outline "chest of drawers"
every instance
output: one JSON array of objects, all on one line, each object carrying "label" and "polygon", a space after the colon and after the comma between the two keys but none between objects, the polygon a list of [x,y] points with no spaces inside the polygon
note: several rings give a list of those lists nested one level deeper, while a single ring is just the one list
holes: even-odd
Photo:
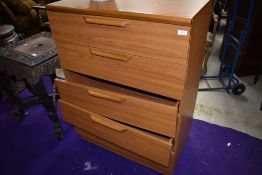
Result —
[{"label": "chest of drawers", "polygon": [[103,2],[84,0],[64,0],[47,5],[49,21],[51,25],[52,35],[56,42],[59,58],[65,73],[65,80],[55,80],[61,97],[60,104],[64,120],[74,126],[82,138],[165,174],[171,174],[183,149],[188,134],[190,130],[191,122],[194,109],[207,31],[211,14],[212,1],[204,0],[191,1],[187,0],[110,0]]}]

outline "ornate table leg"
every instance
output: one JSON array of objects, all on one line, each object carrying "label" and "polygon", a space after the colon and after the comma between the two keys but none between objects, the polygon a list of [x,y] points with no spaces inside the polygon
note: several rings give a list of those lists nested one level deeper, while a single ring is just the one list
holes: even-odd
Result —
[{"label": "ornate table leg", "polygon": [[0,84],[3,91],[7,96],[8,99],[13,106],[13,110],[12,113],[15,117],[15,118],[18,122],[22,121],[22,120],[28,113],[29,112],[25,112],[25,107],[20,98],[16,93],[11,83],[11,80],[8,78],[9,77],[2,72],[0,74]]},{"label": "ornate table leg", "polygon": [[51,120],[53,122],[53,126],[55,130],[55,134],[60,138],[63,138],[63,132],[62,127],[60,123],[57,115],[55,106],[53,105],[52,100],[47,93],[42,79],[40,79],[40,81],[33,86],[33,90],[35,95],[38,97],[40,102],[44,107],[47,111],[48,112],[48,116]]},{"label": "ornate table leg", "polygon": [[0,85],[0,104],[2,102],[3,94],[2,93],[2,89]]}]

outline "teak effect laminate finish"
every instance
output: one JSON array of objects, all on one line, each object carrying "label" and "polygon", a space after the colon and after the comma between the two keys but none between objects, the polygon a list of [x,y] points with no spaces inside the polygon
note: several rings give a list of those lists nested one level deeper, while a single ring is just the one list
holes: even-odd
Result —
[{"label": "teak effect laminate finish", "polygon": [[157,22],[173,24],[186,25],[190,25],[193,18],[205,5],[209,0],[199,0],[192,2],[192,0],[136,0],[111,0],[104,2],[97,2],[89,0],[79,0],[75,1],[69,0],[64,0],[47,5],[47,9],[50,11],[56,11],[61,12],[83,14],[94,15],[114,17],[132,19],[136,19],[140,20]]},{"label": "teak effect laminate finish", "polygon": [[[151,168],[164,174],[170,175],[171,170],[168,168],[150,160],[144,157],[138,155],[125,149],[114,144],[98,137],[83,130],[78,128],[75,128],[77,133],[79,134],[81,138],[87,141],[97,145],[117,154],[123,156],[140,163],[141,164]],[[171,154],[170,159],[171,160],[169,164],[172,164],[172,159],[173,161],[174,154]]]},{"label": "teak effect laminate finish", "polygon": [[179,116],[177,130],[176,134],[175,155],[175,163],[178,163],[179,157],[183,150],[183,147],[187,141],[187,137],[190,131],[195,105],[198,89],[200,73],[201,73],[201,66],[203,61],[204,55],[204,49],[206,41],[207,32],[210,22],[212,10],[212,1],[210,1],[195,17],[193,20],[191,31],[190,47],[188,59],[188,65],[183,98],[182,98],[179,110]]},{"label": "teak effect laminate finish", "polygon": [[[140,145],[150,145],[152,139],[158,142],[160,150],[153,146],[154,153],[145,151],[139,146],[134,150],[130,145],[135,144],[137,140],[131,140],[127,146],[118,141],[119,136],[113,133],[126,131],[125,121],[119,125],[117,118],[112,118],[108,116],[98,108],[91,110],[77,101],[78,96],[70,97],[69,87],[60,91],[68,96],[63,98],[69,102],[61,102],[63,113],[66,117],[68,122],[76,126],[78,133],[85,139],[112,151],[143,164],[165,174],[172,174],[182,152],[190,129],[196,98],[205,42],[209,23],[211,16],[212,1],[204,0],[146,0],[142,1],[136,0],[112,0],[102,3],[85,0],[72,1],[64,0],[53,4],[48,5],[50,23],[58,48],[58,53],[61,59],[62,67],[66,69],[66,82],[75,87],[70,87],[75,90],[88,85],[82,82],[87,81],[87,76],[79,75],[79,73],[110,81],[160,95],[163,99],[137,93],[133,91],[121,90],[115,85],[108,85],[108,89],[101,88],[110,92],[105,94],[95,91],[90,94],[116,103],[123,102],[123,96],[112,96],[111,91],[120,94],[129,94],[128,96],[158,104],[172,105],[173,100],[164,96],[173,98],[179,102],[177,120],[169,122],[175,124],[175,138],[167,133],[169,141],[154,134],[153,136],[147,132],[137,135]],[[155,124],[143,125],[139,127],[152,131],[163,134],[163,131],[151,128]],[[185,38],[175,37],[180,27],[186,30],[187,34]],[[171,55],[174,46],[181,48],[182,54]],[[138,128],[132,127],[132,121],[128,128],[132,132]],[[130,24],[135,24],[136,28],[129,29]],[[69,24],[75,27],[66,26],[67,19]],[[91,113],[99,114],[95,118]],[[152,48],[152,53],[146,50]],[[74,31],[66,32],[69,28]],[[149,79],[152,84],[147,84]],[[136,61],[131,64],[130,60]],[[120,82],[118,77],[123,78]],[[100,127],[99,131],[93,132]],[[139,27],[145,25],[144,29]],[[87,128],[86,122],[90,124]],[[158,26],[157,29],[151,26]],[[132,134],[127,136],[132,138]],[[158,156],[162,156],[158,161]],[[151,35],[146,36],[147,32]],[[133,39],[134,43],[129,42]],[[110,132],[113,128],[114,132]]]},{"label": "teak effect laminate finish", "polygon": [[162,137],[158,136],[154,136],[153,134],[142,131],[119,123],[104,117],[100,115],[86,110],[77,106],[71,104],[60,99],[60,104],[64,120],[69,123],[90,133],[115,144],[126,149],[131,151],[137,154],[145,157],[166,167],[169,165],[169,159],[171,154],[172,146],[172,141]]},{"label": "teak effect laminate finish", "polygon": [[[187,56],[189,45],[190,27],[184,26],[149,22],[145,21],[133,20],[118,18],[99,17],[95,16],[53,12],[49,12],[49,18],[52,28],[52,35],[56,41],[69,42],[78,45],[83,45],[107,50],[117,52],[140,56],[179,64],[183,65],[187,65]],[[180,30],[188,33],[185,35],[179,35],[178,32]],[[89,20],[89,22],[85,21]]]},{"label": "teak effect laminate finish", "polygon": [[117,90],[113,90],[109,87],[104,84],[100,83],[99,87],[90,80],[82,79],[83,81],[77,83],[63,80],[56,80],[56,84],[60,93],[61,98],[66,101],[79,106],[93,112],[95,112],[112,119],[138,127],[164,135],[171,137],[174,137],[176,132],[175,133],[176,126],[178,107],[179,102],[174,102],[169,105],[160,102],[149,100],[142,94],[138,96],[135,96],[130,93],[122,91]]},{"label": "teak effect laminate finish", "polygon": [[180,99],[182,98],[186,72],[186,67],[182,65],[152,59],[148,58],[129,55],[129,61],[122,61],[105,57],[90,54],[89,47],[67,43],[68,42],[60,42],[59,39],[56,43],[58,52],[60,59],[61,64],[63,68],[87,75],[110,81],[146,91],[168,97],[176,99]]}]

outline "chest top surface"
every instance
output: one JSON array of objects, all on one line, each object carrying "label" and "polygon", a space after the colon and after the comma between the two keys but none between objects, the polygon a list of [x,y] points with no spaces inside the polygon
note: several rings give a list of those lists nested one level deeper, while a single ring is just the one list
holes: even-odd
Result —
[{"label": "chest top surface", "polygon": [[171,23],[185,25],[191,25],[191,21],[196,14],[210,1],[208,0],[110,0],[102,2],[97,1],[93,0],[64,0],[53,3],[47,5],[47,10],[51,11],[84,14],[105,16],[129,18],[140,20],[148,20],[166,23]]}]

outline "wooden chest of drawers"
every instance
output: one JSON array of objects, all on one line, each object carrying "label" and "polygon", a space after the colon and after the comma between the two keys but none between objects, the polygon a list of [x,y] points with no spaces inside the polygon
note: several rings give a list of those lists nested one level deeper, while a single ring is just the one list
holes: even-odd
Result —
[{"label": "wooden chest of drawers", "polygon": [[73,125],[82,138],[154,169],[165,174],[171,174],[181,153],[190,129],[197,91],[207,31],[211,14],[211,1],[205,0],[192,1],[188,0],[110,0],[103,2],[84,0],[63,0],[47,6],[53,37],[55,39],[61,64],[65,73],[65,80],[55,80],[61,97],[60,104],[64,120]]}]

